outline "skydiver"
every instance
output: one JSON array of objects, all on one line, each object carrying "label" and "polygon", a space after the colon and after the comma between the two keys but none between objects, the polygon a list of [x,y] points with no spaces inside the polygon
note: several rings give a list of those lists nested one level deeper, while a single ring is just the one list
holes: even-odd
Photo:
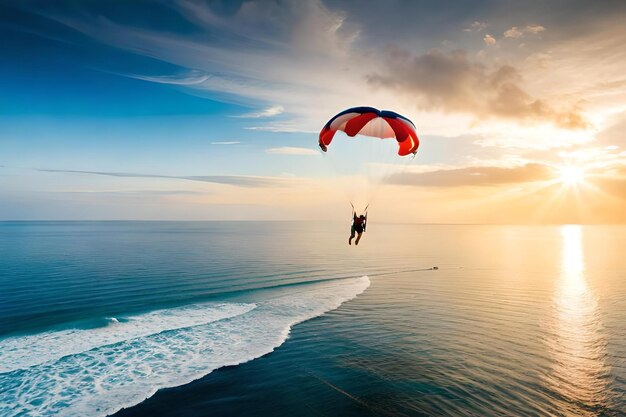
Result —
[{"label": "skydiver", "polygon": [[358,244],[361,238],[366,229],[367,218],[367,214],[358,216],[354,210],[353,213],[353,219],[351,229],[351,234],[349,240],[349,245],[351,245],[356,233],[358,234],[355,241],[355,245],[359,245]]}]

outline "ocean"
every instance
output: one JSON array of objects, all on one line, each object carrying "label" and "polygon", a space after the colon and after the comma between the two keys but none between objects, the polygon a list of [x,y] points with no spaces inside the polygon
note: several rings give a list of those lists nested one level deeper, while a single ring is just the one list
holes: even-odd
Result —
[{"label": "ocean", "polygon": [[577,226],[421,225],[377,224],[374,217],[358,247],[347,245],[350,224],[308,222],[0,222],[0,416],[598,416],[626,416],[626,226]]}]

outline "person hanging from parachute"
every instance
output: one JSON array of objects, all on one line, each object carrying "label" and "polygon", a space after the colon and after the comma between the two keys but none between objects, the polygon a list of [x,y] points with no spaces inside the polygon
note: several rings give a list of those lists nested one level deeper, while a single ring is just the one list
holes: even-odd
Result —
[{"label": "person hanging from parachute", "polygon": [[367,212],[363,215],[358,216],[353,206],[353,216],[351,230],[351,234],[348,242],[350,246],[352,243],[352,241],[355,237],[355,234],[358,234],[355,241],[355,245],[358,245],[363,233],[366,231],[367,219]]},{"label": "person hanging from parachute", "polygon": [[[348,137],[365,136],[383,139],[392,138],[397,140],[399,147],[398,156],[416,155],[419,143],[415,125],[407,118],[394,112],[386,110],[380,110],[370,107],[355,107],[340,112],[328,121],[319,133],[319,147],[325,153],[331,143],[336,132],[343,131]],[[367,225],[367,206],[364,215],[358,216],[353,206],[353,212],[351,234],[348,242],[350,246],[357,233],[355,244],[357,246]]]}]

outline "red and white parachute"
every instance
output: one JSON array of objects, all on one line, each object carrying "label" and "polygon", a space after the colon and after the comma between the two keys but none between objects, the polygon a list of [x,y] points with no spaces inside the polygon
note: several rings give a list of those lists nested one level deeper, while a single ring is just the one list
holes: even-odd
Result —
[{"label": "red and white parachute", "polygon": [[319,145],[322,150],[326,152],[337,130],[345,132],[348,136],[353,137],[359,135],[384,139],[391,138],[396,139],[399,145],[398,155],[403,156],[412,154],[415,155],[419,145],[419,140],[416,131],[416,127],[409,119],[391,111],[383,110],[382,111],[371,107],[355,107],[340,112],[328,121],[319,134]]}]

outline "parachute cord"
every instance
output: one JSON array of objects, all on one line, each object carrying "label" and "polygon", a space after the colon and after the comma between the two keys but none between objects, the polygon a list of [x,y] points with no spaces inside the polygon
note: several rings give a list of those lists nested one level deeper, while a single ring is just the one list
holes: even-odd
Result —
[{"label": "parachute cord", "polygon": [[[322,156],[323,155],[325,160],[329,162],[334,173],[335,178],[336,177],[341,177],[341,174],[338,168],[337,169],[337,164],[333,156],[328,152],[322,152]],[[347,201],[348,200],[353,207],[354,209],[354,205],[352,203],[352,196],[350,195],[345,187],[340,187]],[[353,187],[349,187],[348,189],[349,189]]]},{"label": "parachute cord", "polygon": [[[379,197],[383,185],[394,175],[401,175],[406,172],[410,163],[414,160],[416,155],[401,157],[402,161],[397,160],[398,156],[396,152],[388,152],[389,148],[385,149],[387,139],[365,138],[369,143],[365,149],[365,156],[370,155],[361,167],[359,176],[358,171],[353,174],[347,173],[338,167],[339,162],[332,153],[332,148],[327,152],[322,152],[324,157],[329,163],[336,177],[340,179],[341,190],[355,212],[364,205],[366,209],[375,205]],[[353,140],[355,139],[339,137],[334,140]],[[358,183],[359,179],[366,180],[364,184]],[[354,203],[359,204],[357,208]]]}]

